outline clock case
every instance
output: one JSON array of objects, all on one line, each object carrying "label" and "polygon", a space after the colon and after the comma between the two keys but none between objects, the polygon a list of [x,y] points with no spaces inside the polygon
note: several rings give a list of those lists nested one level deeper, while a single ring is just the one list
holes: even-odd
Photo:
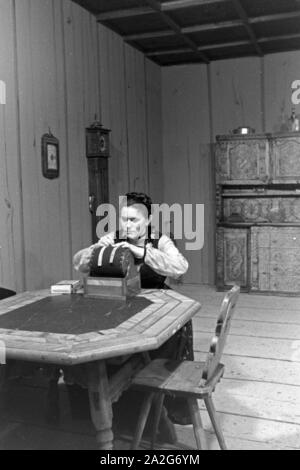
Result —
[{"label": "clock case", "polygon": [[86,129],[86,154],[87,158],[108,157],[110,156],[110,148],[109,137],[111,130],[104,128],[100,122],[96,122]]}]

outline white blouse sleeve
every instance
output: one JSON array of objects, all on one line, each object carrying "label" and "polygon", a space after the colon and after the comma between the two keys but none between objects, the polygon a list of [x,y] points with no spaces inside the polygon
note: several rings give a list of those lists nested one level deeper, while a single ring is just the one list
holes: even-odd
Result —
[{"label": "white blouse sleeve", "polygon": [[151,244],[148,244],[146,250],[146,254],[144,262],[156,272],[161,275],[173,278],[177,278],[186,273],[188,269],[189,265],[187,261],[179,251],[171,239],[167,235],[162,235],[158,243],[158,249],[154,248]]},{"label": "white blouse sleeve", "polygon": [[92,256],[93,250],[99,246],[106,246],[111,245],[114,243],[115,233],[113,232],[106,235],[99,239],[99,240],[96,244],[92,245],[89,247],[79,251],[79,252],[74,255],[73,262],[74,269],[78,271],[84,272],[88,272],[89,270],[89,264],[91,256]]}]

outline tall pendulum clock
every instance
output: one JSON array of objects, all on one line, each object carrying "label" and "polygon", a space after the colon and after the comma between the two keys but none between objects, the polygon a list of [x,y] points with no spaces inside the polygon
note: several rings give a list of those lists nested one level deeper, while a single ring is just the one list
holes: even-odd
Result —
[{"label": "tall pendulum clock", "polygon": [[94,244],[99,240],[96,233],[96,229],[98,221],[97,214],[97,209],[99,205],[109,202],[109,180],[108,159],[110,156],[110,145],[109,140],[110,134],[110,130],[105,128],[96,120],[90,127],[86,128],[86,155],[88,163],[89,187],[89,210],[91,214],[92,228],[92,240]]}]

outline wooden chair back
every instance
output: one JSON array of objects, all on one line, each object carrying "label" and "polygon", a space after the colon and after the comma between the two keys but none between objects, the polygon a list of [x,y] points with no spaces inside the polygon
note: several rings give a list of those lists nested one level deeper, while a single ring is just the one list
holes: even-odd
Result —
[{"label": "wooden chair back", "polygon": [[203,386],[213,377],[220,363],[221,357],[224,350],[232,319],[241,288],[235,285],[225,296],[224,300],[223,300],[218,319],[214,337],[213,337],[210,345],[210,349],[207,356],[200,385]]}]

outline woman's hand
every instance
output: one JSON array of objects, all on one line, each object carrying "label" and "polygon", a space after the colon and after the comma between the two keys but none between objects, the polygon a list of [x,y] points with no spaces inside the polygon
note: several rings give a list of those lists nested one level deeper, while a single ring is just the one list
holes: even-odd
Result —
[{"label": "woman's hand", "polygon": [[104,235],[95,246],[99,246],[106,247],[114,244],[114,235],[113,233],[109,233],[111,234]]},{"label": "woman's hand", "polygon": [[131,251],[135,258],[140,259],[144,258],[145,252],[145,248],[143,247],[138,247],[127,242],[122,242],[115,244],[112,246],[119,247],[127,248]]},{"label": "woman's hand", "polygon": [[90,269],[90,263],[91,259],[95,246],[90,247],[82,250],[75,254],[74,258],[73,259],[73,264],[75,269],[83,273],[89,273]]}]

